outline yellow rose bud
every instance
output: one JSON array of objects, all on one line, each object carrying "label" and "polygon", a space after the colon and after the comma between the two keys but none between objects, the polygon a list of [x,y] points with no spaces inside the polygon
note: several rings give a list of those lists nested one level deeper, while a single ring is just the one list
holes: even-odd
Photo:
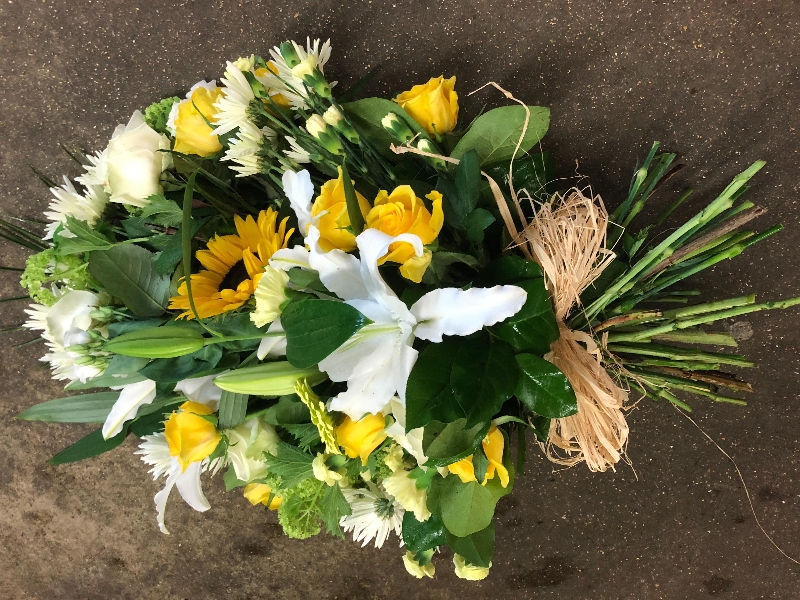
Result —
[{"label": "yellow rose bud", "polygon": [[[348,252],[356,248],[355,236],[346,229],[350,224],[345,195],[343,177],[340,168],[338,179],[328,181],[322,185],[320,195],[316,198],[312,207],[312,218],[326,212],[316,221],[316,225],[320,232],[319,246],[326,252],[336,248]],[[356,191],[356,194],[362,214],[366,219],[370,209],[369,203],[364,196]]]},{"label": "yellow rose bud", "polygon": [[354,421],[349,417],[345,417],[344,421],[336,428],[337,443],[344,448],[346,455],[350,458],[361,457],[362,465],[366,465],[369,455],[385,440],[387,436],[384,430],[385,424],[384,416],[380,414],[367,414],[358,421]]},{"label": "yellow rose bud", "polygon": [[201,87],[197,87],[188,99],[180,103],[174,123],[175,129],[175,142],[174,151],[186,154],[193,154],[205,157],[215,154],[221,150],[222,146],[208,122],[214,123],[214,116],[217,111],[213,104],[222,97],[222,88],[218,87],[212,90]]},{"label": "yellow rose bud", "polygon": [[454,89],[456,76],[446,79],[441,76],[437,78],[431,78],[426,84],[416,85],[410,90],[402,93],[394,99],[408,114],[424,128],[429,135],[440,135],[452,131],[456,126],[458,115],[458,97]]},{"label": "yellow rose bud", "polygon": [[185,470],[191,463],[201,461],[212,454],[221,440],[221,436],[217,431],[215,425],[203,417],[214,412],[210,407],[196,402],[188,401],[180,406],[178,411],[172,413],[165,425],[165,436],[172,456],[177,456],[182,469]]},{"label": "yellow rose bud", "polygon": [[[426,196],[433,204],[433,213],[429,212],[422,200],[417,197],[409,185],[400,185],[390,194],[383,190],[379,192],[373,207],[366,216],[366,227],[377,229],[393,237],[407,232],[419,236],[424,245],[432,243],[438,236],[443,224],[442,195],[435,190]],[[398,242],[389,246],[389,252],[379,260],[379,264],[393,262],[401,264],[400,273],[409,280],[419,283],[432,258],[432,253],[427,249],[422,257],[416,256],[413,246],[406,242]]]},{"label": "yellow rose bud", "polygon": [[[496,475],[500,478],[502,487],[507,487],[509,483],[509,474],[502,461],[504,446],[504,438],[502,433],[496,426],[492,425],[487,435],[482,442],[482,448],[489,462],[482,485],[484,485]],[[464,484],[472,481],[477,481],[472,460],[473,456],[470,456],[447,466],[450,473],[458,476]]]},{"label": "yellow rose bud", "polygon": [[458,554],[454,554],[453,560],[457,577],[471,581],[476,581],[484,579],[488,576],[491,565],[488,567],[484,567],[468,564],[464,558]]},{"label": "yellow rose bud", "polygon": [[259,483],[251,483],[246,486],[243,493],[245,498],[254,506],[259,504],[263,504],[271,510],[277,510],[280,506],[282,502],[281,498],[275,495],[271,496],[273,501],[269,502],[270,495],[272,495],[272,490],[268,485]]}]

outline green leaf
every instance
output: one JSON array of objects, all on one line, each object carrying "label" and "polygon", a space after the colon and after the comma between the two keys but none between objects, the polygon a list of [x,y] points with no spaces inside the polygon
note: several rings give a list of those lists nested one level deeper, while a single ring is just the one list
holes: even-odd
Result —
[{"label": "green leaf", "polygon": [[467,216],[474,210],[477,204],[481,187],[481,176],[479,160],[476,152],[472,150],[464,155],[459,163],[455,168],[455,174],[453,183],[441,177],[436,186],[444,197],[444,212],[446,223],[460,230],[466,230]]},{"label": "green leaf", "polygon": [[321,516],[328,533],[336,537],[345,538],[338,521],[343,517],[352,514],[351,508],[344,496],[338,484],[327,487],[320,503],[321,512]]},{"label": "green leaf", "polygon": [[447,530],[446,535],[447,545],[456,553],[460,555],[470,564],[482,567],[489,567],[492,559],[495,542],[495,530],[493,524],[489,524],[487,527],[468,536],[464,537],[456,536]]},{"label": "green leaf", "polygon": [[153,195],[146,199],[150,202],[144,208],[141,214],[142,218],[154,217],[149,219],[153,223],[166,227],[175,227],[182,223],[182,209],[175,201],[167,199],[164,195]]},{"label": "green leaf", "polygon": [[508,343],[518,352],[528,352],[539,355],[543,355],[550,351],[550,344],[559,338],[559,331],[551,302],[542,278],[538,278],[515,283],[526,291],[528,295],[525,303],[520,311],[505,321],[492,327],[493,333],[502,340]]},{"label": "green leaf", "polygon": [[446,538],[444,525],[441,519],[433,514],[425,521],[420,522],[415,517],[413,511],[406,511],[403,516],[402,527],[402,538],[408,550],[417,554],[446,544]]},{"label": "green leaf", "polygon": [[473,466],[475,477],[478,482],[483,482],[486,476],[486,473],[489,465],[489,461],[483,449],[482,445],[478,445],[473,454],[472,459]]},{"label": "green leaf", "polygon": [[246,486],[247,482],[238,479],[236,475],[235,469],[231,466],[223,475],[223,481],[225,484],[226,491],[230,491],[236,488]]},{"label": "green leaf", "polygon": [[94,393],[52,400],[35,405],[20,413],[16,418],[25,420],[34,421],[84,423],[104,423],[110,411],[121,393],[117,391]]},{"label": "green leaf", "polygon": [[318,428],[312,423],[286,423],[282,425],[295,439],[299,448],[305,451],[310,451],[311,447],[321,442]]},{"label": "green leaf", "polygon": [[576,414],[577,410],[577,401],[575,393],[566,376],[556,366],[540,357],[532,354],[518,354],[515,359],[520,368],[520,376],[515,394],[520,401],[536,414],[550,418],[561,418]]},{"label": "green leaf", "polygon": [[[183,379],[208,375],[212,374],[216,370],[222,370],[223,365],[218,366],[223,355],[222,349],[215,345],[211,345],[203,348],[193,353],[175,358],[154,359],[147,366],[140,370],[139,374],[157,382],[177,382]],[[227,359],[233,361],[233,364],[228,364],[225,368],[234,368],[238,362],[238,355],[228,355]]]},{"label": "green leaf", "polygon": [[425,470],[420,467],[417,467],[408,473],[409,478],[414,479],[417,489],[422,490],[427,490],[430,488],[433,478],[437,476],[438,472],[434,469],[430,469]]},{"label": "green leaf", "polygon": [[266,422],[274,426],[280,426],[284,427],[295,424],[306,424],[310,423],[310,412],[307,406],[302,402],[296,394],[291,394],[280,397],[277,404],[270,407],[264,414],[264,418]]},{"label": "green leaf", "polygon": [[478,268],[478,260],[473,256],[469,254],[441,251],[433,253],[429,271],[432,271],[440,281],[444,278],[450,266],[457,263],[464,264],[474,269]]},{"label": "green leaf", "polygon": [[88,223],[79,220],[71,216],[67,216],[64,229],[72,233],[75,237],[64,237],[62,233],[56,233],[55,240],[59,253],[64,254],[73,254],[111,248],[115,244],[105,236],[91,227]]},{"label": "green leaf", "polygon": [[357,236],[364,230],[364,217],[351,179],[346,164],[346,160],[343,160],[341,164],[343,185],[348,215],[353,235]]},{"label": "green leaf", "polygon": [[281,315],[281,323],[286,333],[287,349],[287,360],[296,368],[306,368],[316,365],[344,343],[368,322],[367,318],[356,309],[342,302],[326,300],[305,300],[288,305]]},{"label": "green leaf", "polygon": [[445,466],[473,454],[487,433],[491,424],[487,422],[478,424],[470,428],[466,428],[466,419],[461,418],[451,423],[442,423],[438,421],[433,421],[424,426],[423,437],[423,450],[428,459],[425,466]]},{"label": "green leaf", "polygon": [[467,237],[471,242],[479,243],[483,241],[484,237],[484,230],[496,221],[494,217],[489,211],[481,208],[477,208],[468,215],[466,219],[466,229]]},{"label": "green leaf", "polygon": [[104,373],[104,374],[84,382],[77,380],[72,382],[65,387],[65,390],[72,391],[78,391],[91,389],[104,388],[115,386],[127,385],[133,383],[137,383],[144,380],[144,376],[137,374],[132,374],[125,376],[120,376]]},{"label": "green leaf", "polygon": [[482,530],[490,525],[493,517],[496,501],[490,491],[476,481],[464,483],[456,475],[450,475],[442,479],[433,481],[433,488],[437,488],[437,494],[441,518],[447,530],[458,537],[465,537]]},{"label": "green leaf", "polygon": [[287,489],[292,488],[305,480],[313,477],[313,473],[312,464],[314,457],[284,442],[279,442],[277,456],[273,456],[265,453],[264,458],[269,472],[282,478],[282,488]]},{"label": "green leaf", "polygon": [[219,429],[229,429],[235,427],[244,421],[246,416],[249,396],[246,394],[239,394],[223,390],[221,394],[219,405]]},{"label": "green leaf", "polygon": [[158,274],[152,261],[153,254],[143,248],[133,245],[125,245],[91,253],[89,263],[89,272],[103,287],[108,293],[120,300],[138,317],[160,316],[164,311],[169,298],[170,277]]},{"label": "green leaf", "polygon": [[456,353],[451,372],[450,381],[457,404],[461,410],[460,416],[466,417],[468,427],[480,422],[488,421],[498,413],[503,404],[513,395],[517,384],[518,374],[513,352],[507,344],[497,341],[489,344],[489,335],[485,332],[481,332],[465,340]]},{"label": "green leaf", "polygon": [[150,362],[149,358],[125,356],[121,355],[114,355],[109,362],[103,374],[106,375],[130,375],[136,373]]},{"label": "green leaf", "polygon": [[72,445],[58,453],[48,461],[50,464],[57,465],[75,462],[96,456],[111,450],[123,443],[127,434],[127,430],[123,429],[120,433],[107,440],[103,439],[102,428],[98,428]]},{"label": "green leaf", "polygon": [[425,426],[434,419],[444,423],[453,421],[464,415],[456,401],[450,382],[451,371],[458,349],[463,342],[463,338],[445,338],[441,343],[428,345],[420,354],[412,369],[407,383],[406,398],[406,431]]},{"label": "green leaf", "polygon": [[[459,159],[471,150],[475,150],[482,166],[511,159],[522,132],[527,112],[521,105],[501,107],[491,110],[478,117],[453,150],[450,157]],[[550,111],[547,107],[529,106],[530,118],[524,138],[517,153],[518,157],[532,148],[545,134],[549,126]]]},{"label": "green leaf", "polygon": [[509,255],[498,258],[485,267],[482,271],[478,281],[481,287],[490,287],[496,285],[508,285],[517,284],[524,281],[543,277],[541,267],[533,261],[514,255]]},{"label": "green leaf", "polygon": [[551,421],[551,419],[543,416],[536,416],[532,419],[533,429],[537,439],[541,443],[546,443],[549,436],[549,432]]},{"label": "green leaf", "polygon": [[[536,153],[514,160],[513,175],[514,188],[519,193],[523,190],[527,191],[535,202],[545,202],[549,200],[553,193],[557,191],[552,158],[550,154],[546,153]],[[515,212],[516,208],[511,202],[510,196],[509,173],[510,160],[484,167],[485,172],[497,183],[509,202],[510,209]],[[493,205],[497,204],[487,180],[482,180],[481,195]],[[534,206],[526,202],[522,204],[523,213],[529,220],[534,214]]]},{"label": "green leaf", "polygon": [[388,147],[395,142],[394,138],[382,128],[381,121],[387,114],[393,113],[406,123],[413,132],[427,139],[427,134],[417,122],[412,118],[397,104],[388,99],[380,98],[367,98],[353,102],[350,102],[342,105],[343,110],[360,135],[373,145],[383,156],[397,160],[397,156]]}]

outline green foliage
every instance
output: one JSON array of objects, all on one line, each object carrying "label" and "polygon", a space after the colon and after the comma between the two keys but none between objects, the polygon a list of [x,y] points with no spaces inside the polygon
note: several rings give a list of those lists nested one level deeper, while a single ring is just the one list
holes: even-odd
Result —
[{"label": "green foliage", "polygon": [[161,383],[177,382],[183,379],[208,375],[227,369],[234,368],[238,362],[238,355],[228,355],[223,358],[222,349],[215,345],[203,348],[193,353],[175,358],[155,359],[139,371],[142,376]]},{"label": "green foliage", "polygon": [[386,464],[385,460],[389,454],[392,444],[390,443],[385,443],[370,454],[370,466],[374,463],[374,469],[371,468],[373,478],[384,479],[390,476],[393,472]]},{"label": "green foliage", "polygon": [[68,255],[58,255],[53,247],[30,256],[26,262],[26,267],[21,277],[20,285],[27,290],[28,295],[36,302],[48,306],[53,305],[57,299],[47,284],[64,283],[69,289],[78,290],[86,290],[90,285],[90,278],[87,272],[86,263],[76,256]]},{"label": "green foliage", "polygon": [[434,479],[428,498],[428,506],[432,513],[440,516],[447,530],[460,537],[466,537],[489,526],[493,517],[496,500],[493,495],[486,487],[475,481],[464,483],[456,475],[449,475],[444,478]]},{"label": "green foliage", "polygon": [[312,447],[320,443],[321,439],[317,427],[312,423],[287,423],[282,426],[295,438],[298,447],[305,452],[309,452]]},{"label": "green foliage", "polygon": [[157,132],[162,134],[171,135],[167,128],[167,124],[173,104],[182,101],[177,97],[168,97],[152,104],[145,109],[144,116],[145,123]]},{"label": "green foliage", "polygon": [[85,222],[77,219],[71,216],[67,216],[64,230],[69,231],[73,237],[65,237],[62,231],[57,232],[54,236],[54,242],[58,252],[61,255],[76,254],[111,248],[116,244],[102,233]]},{"label": "green foliage", "polygon": [[528,292],[527,299],[521,310],[508,319],[492,327],[492,331],[497,337],[511,345],[516,352],[528,352],[539,355],[543,355],[549,352],[550,344],[559,338],[559,332],[549,295],[545,287],[543,278],[537,278],[514,283]]},{"label": "green foliage", "polygon": [[328,486],[312,477],[304,480],[294,486],[289,486],[279,493],[283,499],[278,512],[278,518],[286,536],[297,539],[306,539],[320,533],[323,516],[322,500]]},{"label": "green foliage", "polygon": [[223,390],[221,395],[218,412],[219,418],[219,427],[222,429],[227,429],[235,427],[244,421],[246,416],[249,396],[246,394],[239,394]]},{"label": "green foliage", "polygon": [[170,278],[156,271],[152,260],[153,256],[148,250],[134,245],[125,245],[90,253],[89,272],[103,287],[110,294],[120,300],[138,317],[150,317],[162,315],[168,303]]},{"label": "green foliage", "polygon": [[479,423],[471,428],[466,428],[466,419],[461,418],[451,423],[444,423],[437,421],[432,421],[424,426],[423,437],[423,449],[428,459],[425,466],[445,466],[471,455],[480,444],[490,428],[490,422]]},{"label": "green foliage", "polygon": [[125,429],[113,437],[107,440],[103,439],[102,432],[102,428],[98,428],[57,454],[48,461],[50,464],[57,465],[75,462],[99,455],[112,449],[120,445],[124,441],[128,431]]},{"label": "green foliage", "polygon": [[[472,149],[476,152],[481,166],[511,159],[522,134],[527,112],[521,105],[499,107],[489,111],[477,118],[452,151],[451,157],[459,159]],[[531,149],[545,134],[549,126],[550,111],[547,107],[529,106],[530,116],[526,133],[517,153],[517,157]]]},{"label": "green foliage", "polygon": [[540,357],[532,354],[517,354],[516,359],[520,372],[520,376],[515,394],[519,400],[535,413],[549,418],[561,418],[576,414],[577,410],[577,400],[573,389],[567,378],[556,366]]},{"label": "green foliage", "polygon": [[403,516],[402,529],[402,538],[408,550],[418,555],[426,551],[445,545],[447,541],[444,525],[441,519],[433,514],[425,521],[419,521],[415,518],[414,513],[410,511],[406,511]]},{"label": "green foliage", "polygon": [[352,514],[351,508],[343,494],[338,484],[331,486],[327,486],[320,505],[321,511],[321,517],[325,525],[327,532],[336,537],[345,538],[338,521],[343,517]]},{"label": "green foliage", "polygon": [[174,358],[198,352],[204,348],[204,339],[201,333],[194,328],[171,325],[169,326],[140,329],[123,334],[107,341],[104,346],[105,351],[125,356],[147,358]]},{"label": "green foliage", "polygon": [[360,205],[347,167],[346,161],[343,160],[341,165],[344,191],[346,201],[347,211],[353,235],[357,236],[363,231],[364,225],[364,217],[361,211]]},{"label": "green foliage", "polygon": [[283,489],[289,489],[310,478],[313,478],[313,473],[312,464],[314,457],[307,453],[302,451],[291,445],[280,441],[278,448],[276,457],[265,453],[265,461],[269,471],[279,476],[283,479]]},{"label": "green foliage", "polygon": [[289,425],[300,424],[311,424],[311,418],[309,409],[300,399],[296,394],[289,394],[279,398],[277,403],[266,410],[263,417],[266,422],[274,426],[281,426],[285,428]]},{"label": "green foliage", "polygon": [[306,300],[293,303],[286,307],[281,315],[281,323],[286,333],[287,349],[287,359],[294,367],[307,368],[317,364],[340,346],[367,323],[367,318],[356,309],[342,302],[327,300]]},{"label": "green foliage", "polygon": [[112,407],[120,395],[119,391],[109,391],[107,392],[100,392],[52,400],[35,405],[20,413],[16,418],[25,420],[36,421],[82,423],[104,423]]},{"label": "green foliage", "polygon": [[413,119],[397,104],[388,99],[378,98],[367,98],[342,105],[345,114],[356,128],[359,134],[379,152],[389,158],[396,159],[397,157],[388,147],[395,142],[394,138],[381,126],[381,120],[390,113],[396,114],[415,134],[427,139],[427,134],[417,122]]},{"label": "green foliage", "polygon": [[148,197],[149,203],[142,210],[141,217],[155,224],[166,227],[175,227],[181,224],[182,220],[182,208],[173,200],[171,200],[162,195],[159,194]]},{"label": "green foliage", "polygon": [[493,554],[495,542],[495,532],[494,525],[490,523],[486,528],[463,537],[457,536],[446,530],[445,533],[448,546],[456,553],[464,557],[466,561],[470,564],[482,567],[489,567]]}]

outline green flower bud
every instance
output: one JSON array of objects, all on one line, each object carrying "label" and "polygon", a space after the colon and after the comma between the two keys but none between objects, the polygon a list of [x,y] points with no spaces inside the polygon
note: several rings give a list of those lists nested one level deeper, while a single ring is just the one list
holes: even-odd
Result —
[{"label": "green flower bud", "polygon": [[297,52],[292,42],[287,41],[280,44],[279,50],[281,55],[289,68],[294,68],[301,62]]},{"label": "green flower bud", "polygon": [[294,393],[297,382],[306,379],[310,387],[327,379],[327,375],[321,372],[315,367],[301,369],[294,367],[287,361],[265,363],[254,367],[233,370],[218,376],[214,380],[215,385],[221,389],[235,393],[263,396],[280,396]]},{"label": "green flower bud", "polygon": [[403,144],[407,143],[414,138],[414,133],[410,128],[396,113],[390,112],[381,121],[382,127],[396,140]]},{"label": "green flower bud", "polygon": [[105,351],[126,356],[149,358],[172,358],[190,354],[203,348],[205,344],[205,338],[198,332],[193,329],[182,327],[171,327],[167,326],[144,329],[121,335],[106,342],[104,346]]},{"label": "green flower bud", "polygon": [[326,123],[338,131],[350,142],[354,144],[360,144],[360,137],[358,133],[352,125],[347,120],[338,108],[333,105],[327,109],[323,115],[323,118]]},{"label": "green flower bud", "polygon": [[338,138],[333,130],[331,130],[325,120],[320,115],[312,115],[306,122],[306,129],[313,137],[319,141],[321,146],[334,155],[339,155],[343,154],[344,150]]}]

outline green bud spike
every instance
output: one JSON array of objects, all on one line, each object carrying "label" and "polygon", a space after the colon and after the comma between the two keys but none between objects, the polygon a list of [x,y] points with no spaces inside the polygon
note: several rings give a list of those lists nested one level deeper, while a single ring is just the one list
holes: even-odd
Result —
[{"label": "green bud spike", "polygon": [[321,372],[315,367],[301,369],[294,367],[287,361],[265,363],[254,367],[233,370],[218,376],[214,380],[215,385],[224,390],[236,393],[263,396],[279,396],[294,393],[297,382],[306,379],[309,386],[313,386],[327,379],[327,375]]},{"label": "green bud spike", "polygon": [[200,333],[193,329],[171,326],[173,327],[163,327],[149,328],[131,332],[109,340],[104,347],[106,351],[126,356],[149,358],[172,358],[186,355],[204,348],[205,339]]}]

